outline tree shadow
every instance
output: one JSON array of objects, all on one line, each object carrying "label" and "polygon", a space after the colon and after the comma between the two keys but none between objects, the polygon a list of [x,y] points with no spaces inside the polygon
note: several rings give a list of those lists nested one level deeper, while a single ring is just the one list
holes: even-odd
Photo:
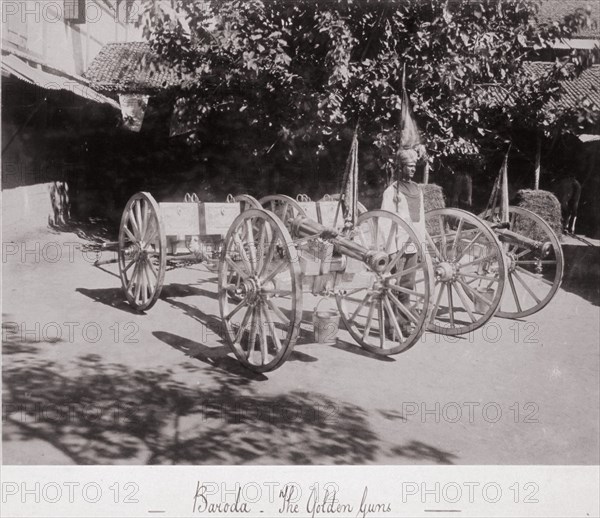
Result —
[{"label": "tree shadow", "polygon": [[171,369],[157,370],[133,370],[121,364],[103,364],[98,355],[89,355],[76,360],[72,375],[66,375],[61,367],[53,362],[34,360],[24,366],[4,368],[5,387],[3,421],[12,425],[5,435],[4,441],[40,439],[49,443],[78,464],[106,464],[124,462],[147,464],[188,464],[211,463],[235,464],[249,462],[288,463],[358,463],[373,460],[379,449],[377,436],[370,428],[365,411],[354,405],[337,402],[315,392],[296,391],[276,396],[257,394],[248,378],[232,376],[216,369],[205,369],[192,387],[180,381]]},{"label": "tree shadow", "polygon": [[[249,372],[227,355],[223,347],[210,348],[168,333],[158,333],[154,335],[198,361],[184,361],[167,368],[138,369],[121,363],[104,362],[100,355],[90,354],[59,363],[40,356],[40,347],[20,342],[17,336],[9,335],[4,345],[10,352],[3,365],[3,433],[5,444],[16,440],[22,452],[28,441],[43,441],[77,464],[232,464],[249,463],[272,464],[358,464],[376,461],[387,453],[425,462],[450,463],[455,456],[417,441],[383,450],[381,439],[371,425],[369,413],[360,406],[305,389],[275,394],[261,392],[256,382],[267,378]],[[8,458],[5,453],[4,463],[39,463],[39,458]]]}]

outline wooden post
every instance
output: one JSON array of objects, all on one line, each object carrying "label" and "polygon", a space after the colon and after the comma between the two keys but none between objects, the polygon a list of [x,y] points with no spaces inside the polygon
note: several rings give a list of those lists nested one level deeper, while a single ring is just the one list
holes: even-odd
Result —
[{"label": "wooden post", "polygon": [[541,167],[541,145],[542,141],[541,136],[538,132],[536,139],[536,145],[535,168],[534,190],[539,190],[540,173]]},{"label": "wooden post", "polygon": [[423,184],[428,184],[429,180],[429,161],[426,161],[424,165],[423,174]]}]

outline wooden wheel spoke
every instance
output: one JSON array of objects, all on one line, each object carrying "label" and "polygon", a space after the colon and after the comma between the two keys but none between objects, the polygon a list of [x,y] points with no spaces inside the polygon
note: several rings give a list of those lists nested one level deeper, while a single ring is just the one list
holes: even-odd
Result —
[{"label": "wooden wheel spoke", "polygon": [[439,307],[443,290],[443,284],[439,283],[439,289],[435,304],[433,310],[431,319],[434,320],[436,317]]},{"label": "wooden wheel spoke", "polygon": [[488,307],[491,306],[491,302],[470,286],[460,279],[456,280],[458,281],[463,288],[464,288],[466,293],[476,298],[488,306]]},{"label": "wooden wheel spoke", "polygon": [[421,298],[425,298],[425,295],[416,291],[397,285],[391,284],[389,288],[402,293]]},{"label": "wooden wheel spoke", "polygon": [[372,299],[369,306],[369,312],[368,310],[367,320],[365,324],[365,327],[363,331],[362,340],[366,342],[367,335],[368,337],[372,325],[372,321],[374,309],[375,300],[373,299]]},{"label": "wooden wheel spoke", "polygon": [[467,245],[454,260],[457,262],[460,260],[475,243],[483,233],[483,231],[479,231],[476,235]]},{"label": "wooden wheel spoke", "polygon": [[390,275],[390,278],[395,278],[397,279],[410,274],[422,268],[422,264],[418,264],[404,270],[402,270],[396,273]]},{"label": "wooden wheel spoke", "polygon": [[267,256],[265,260],[259,275],[261,277],[265,274],[267,269],[272,261],[276,246],[276,241],[278,241],[274,238],[269,245],[269,250],[268,248]]},{"label": "wooden wheel spoke", "polygon": [[283,324],[289,325],[290,321],[289,320],[284,314],[270,299],[266,299],[266,302],[269,307],[274,314],[278,317]]},{"label": "wooden wheel spoke", "polygon": [[255,273],[247,255],[242,242],[239,236],[234,233],[233,240],[238,250],[238,252],[243,262],[247,269],[248,274]]},{"label": "wooden wheel spoke", "polygon": [[141,281],[141,260],[139,263],[138,269],[134,273],[136,276],[135,287],[134,296],[134,300],[137,302],[140,295],[142,282]]},{"label": "wooden wheel spoke", "polygon": [[517,309],[520,313],[522,309],[514,283],[513,279],[511,274],[509,274],[508,278],[511,290],[512,293],[517,307]]},{"label": "wooden wheel spoke", "polygon": [[277,329],[273,321],[270,317],[270,313],[265,304],[261,306],[263,312],[264,318],[268,325],[273,342],[277,351],[281,351],[282,347],[280,340],[277,334]]},{"label": "wooden wheel spoke", "polygon": [[288,264],[284,259],[281,263],[276,266],[269,274],[260,281],[264,284],[269,282],[286,268]]},{"label": "wooden wheel spoke", "polygon": [[262,288],[261,293],[270,295],[273,297],[280,298],[284,298],[289,297],[294,293],[290,290],[281,290],[275,289]]},{"label": "wooden wheel spoke", "polygon": [[256,244],[254,240],[254,231],[251,220],[247,218],[246,223],[246,232],[250,262],[253,269],[253,273],[258,271],[257,255]]},{"label": "wooden wheel spoke", "polygon": [[367,293],[361,302],[353,313],[348,320],[349,322],[353,322],[358,315],[360,311],[371,297],[371,293]]},{"label": "wooden wheel spoke", "polygon": [[258,241],[258,248],[257,252],[258,257],[258,261],[256,270],[259,275],[262,274],[264,263],[264,257],[265,259],[264,252],[265,252],[264,247],[264,241],[266,233],[265,228],[266,223],[263,219],[263,223],[259,231]]},{"label": "wooden wheel spoke", "polygon": [[141,211],[141,200],[137,200],[135,201],[133,206],[135,213],[136,222],[138,227],[139,237],[141,239],[143,235],[143,221]]},{"label": "wooden wheel spoke", "polygon": [[248,321],[253,311],[252,307],[248,306],[241,322],[238,330],[233,341],[234,344],[237,344],[241,339],[244,331],[248,323]]},{"label": "wooden wheel spoke", "polygon": [[516,271],[518,271],[546,284],[553,287],[553,283],[544,278],[533,273],[519,266],[516,266]]},{"label": "wooden wheel spoke", "polygon": [[[526,249],[522,251],[515,255],[515,257],[517,260],[524,256],[525,255],[533,252],[534,251],[530,249]],[[519,246],[515,246],[515,251],[518,247]]]},{"label": "wooden wheel spoke", "polygon": [[147,263],[150,270],[152,272],[156,279],[158,279],[158,274],[155,268],[155,267],[150,259],[148,259]]},{"label": "wooden wheel spoke", "polygon": [[401,301],[392,293],[388,293],[388,297],[389,297],[397,308],[408,318],[414,323],[418,325],[419,320]]},{"label": "wooden wheel spoke", "polygon": [[265,322],[263,322],[263,315],[261,310],[262,304],[258,309],[258,314],[260,325],[259,333],[259,337],[261,356],[261,361],[264,366],[267,362],[268,354],[268,339],[265,327]]},{"label": "wooden wheel spoke", "polygon": [[454,328],[455,327],[454,318],[454,312],[453,299],[451,285],[449,282],[446,286],[447,287],[448,301],[448,305],[450,322],[450,326]]},{"label": "wooden wheel spoke", "polygon": [[452,252],[452,257],[455,257],[457,246],[460,239],[460,236],[462,228],[464,222],[464,218],[460,218],[460,220],[457,229],[456,234],[454,237],[451,250]]},{"label": "wooden wheel spoke", "polygon": [[[138,223],[135,218],[134,210],[133,205],[129,210],[127,215],[127,219],[131,224],[133,231],[136,236],[132,239],[133,242],[137,242],[140,238],[141,234],[140,229]],[[127,225],[125,224],[123,228],[126,230]]]},{"label": "wooden wheel spoke", "polygon": [[246,359],[249,360],[251,354],[255,348],[257,332],[257,321],[258,319],[256,315],[256,308],[254,305],[251,309],[251,318],[250,329],[248,338],[247,342]]},{"label": "wooden wheel spoke", "polygon": [[439,218],[440,230],[441,242],[441,246],[442,244],[440,251],[441,255],[444,259],[445,260],[447,256],[447,249],[446,251],[447,246],[446,235],[444,229],[444,218],[440,214]]},{"label": "wooden wheel spoke", "polygon": [[227,256],[226,254],[225,259],[227,263],[239,276],[242,280],[244,280],[249,277],[249,273],[242,270],[236,262],[228,255]]},{"label": "wooden wheel spoke", "polygon": [[444,259],[439,251],[437,246],[431,237],[427,232],[426,235],[426,239],[428,242],[435,255],[439,261],[443,261]]},{"label": "wooden wheel spoke", "polygon": [[481,257],[478,258],[468,263],[461,264],[457,264],[459,270],[461,270],[464,268],[471,266],[477,265],[483,262],[490,261],[495,258],[495,254],[488,254],[488,255]]},{"label": "wooden wheel spoke", "polygon": [[395,314],[391,305],[388,297],[385,297],[384,300],[385,307],[388,313],[390,320],[399,339],[399,341],[403,341],[404,337],[399,325]]},{"label": "wooden wheel spoke", "polygon": [[344,294],[346,295],[344,296],[349,297],[359,292],[359,291],[363,291],[369,288],[365,287],[361,287],[349,291]]},{"label": "wooden wheel spoke", "polygon": [[158,231],[154,223],[154,220],[150,220],[152,224],[149,224],[145,234],[143,240],[147,246],[154,241],[157,235]]},{"label": "wooden wheel spoke", "polygon": [[390,252],[391,247],[393,243],[393,238],[397,233],[398,226],[396,222],[393,222],[391,228],[390,227],[390,232],[384,248],[385,252],[389,254]]},{"label": "wooden wheel spoke", "polygon": [[542,302],[541,300],[532,290],[525,282],[521,276],[519,275],[517,271],[513,271],[512,274],[526,290],[529,294],[538,304]]},{"label": "wooden wheel spoke", "polygon": [[378,304],[379,329],[380,339],[380,346],[383,350],[385,343],[385,324],[384,309],[383,298],[380,298]]},{"label": "wooden wheel spoke", "polygon": [[472,273],[466,273],[460,272],[461,277],[465,277],[482,280],[486,280],[492,282],[496,282],[498,281],[498,277],[489,276]]},{"label": "wooden wheel spoke", "polygon": [[127,227],[123,227],[123,229],[125,233],[132,243],[137,243],[138,241],[138,239],[131,233]]},{"label": "wooden wheel spoke", "polygon": [[135,266],[131,276],[128,281],[127,284],[127,289],[128,293],[132,289],[134,281],[137,275],[137,273],[139,266],[139,261],[135,261]]},{"label": "wooden wheel spoke", "polygon": [[132,265],[136,264],[136,260],[134,259],[133,259],[124,267],[123,272],[124,273],[125,273],[130,269]]},{"label": "wooden wheel spoke", "polygon": [[460,284],[456,284],[455,287],[457,293],[462,303],[472,322],[475,323],[477,320],[469,306],[470,299],[467,301],[468,297],[464,291],[464,290]]},{"label": "wooden wheel spoke", "polygon": [[224,318],[224,320],[228,321],[236,314],[245,306],[247,305],[247,301],[248,300],[244,299],[236,305],[233,310],[230,311]]}]

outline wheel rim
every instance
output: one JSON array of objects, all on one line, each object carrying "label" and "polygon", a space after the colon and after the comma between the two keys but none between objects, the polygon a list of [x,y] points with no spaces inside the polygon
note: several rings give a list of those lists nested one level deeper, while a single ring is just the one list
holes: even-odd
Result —
[{"label": "wheel rim", "polygon": [[[564,262],[563,251],[557,236],[549,225],[538,215],[524,208],[511,206],[509,210],[510,230],[524,236],[546,244],[543,250],[538,249],[521,244],[517,245],[502,241],[502,245],[508,272],[508,285],[505,289],[497,316],[508,318],[521,318],[535,313],[541,310],[552,300],[562,281]],[[495,222],[499,221],[499,210],[491,214],[484,214],[485,219]]]},{"label": "wheel rim", "polygon": [[293,220],[299,216],[307,217],[306,213],[296,200],[286,195],[270,195],[260,199],[259,202],[263,208],[272,212],[277,215],[279,219],[283,222],[287,230],[290,231]]},{"label": "wheel rim", "polygon": [[[350,236],[354,241],[372,251],[386,252],[388,265],[381,271],[372,270],[366,267],[347,289],[337,289],[336,298],[343,322],[355,341],[366,350],[379,355],[397,354],[413,346],[425,330],[431,310],[432,274],[432,262],[411,226],[395,214],[381,210],[364,213],[358,217],[356,227]],[[414,284],[408,280],[414,275]]]},{"label": "wheel rim", "polygon": [[152,196],[144,191],[132,196],[126,206],[122,216],[119,233],[118,260],[121,282],[128,302],[136,309],[141,311],[148,309],[154,305],[160,294],[163,284],[166,265],[166,237],[163,224],[158,205]]},{"label": "wheel rim", "polygon": [[246,194],[242,194],[234,197],[234,201],[240,203],[242,212],[252,208],[257,209],[261,209],[262,207],[261,203],[257,199],[250,195]]},{"label": "wheel rim", "polygon": [[[225,238],[219,266],[219,297],[220,311],[223,321],[226,341],[240,362],[253,371],[262,372],[273,370],[283,364],[291,353],[297,338],[302,314],[302,300],[300,271],[296,249],[284,225],[273,214],[261,209],[249,209],[238,216],[231,226]],[[236,283],[228,282],[235,277]]]},{"label": "wheel rim", "polygon": [[482,326],[494,316],[500,303],[506,278],[506,268],[503,257],[501,245],[494,233],[485,222],[466,211],[452,208],[431,210],[426,213],[427,245],[433,262],[435,285],[433,311],[428,329],[439,334],[458,335],[470,332]]}]

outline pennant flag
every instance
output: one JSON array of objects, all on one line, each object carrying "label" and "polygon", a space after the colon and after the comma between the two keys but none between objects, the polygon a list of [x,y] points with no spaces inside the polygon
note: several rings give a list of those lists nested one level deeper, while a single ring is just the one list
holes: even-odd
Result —
[{"label": "pennant flag", "polygon": [[349,154],[347,159],[338,206],[336,210],[334,221],[337,221],[340,207],[341,206],[345,229],[354,228],[357,216],[358,186],[358,123],[355,128]]},{"label": "pennant flag", "polygon": [[503,163],[501,170],[501,185],[500,214],[501,222],[505,223],[509,223],[509,205],[508,182],[507,172],[508,166],[508,156],[509,152],[507,150]]},{"label": "pennant flag", "polygon": [[499,222],[504,223],[509,223],[509,205],[508,182],[508,158],[510,150],[510,145],[504,158],[504,159],[487,205],[486,211],[493,215],[498,211]]},{"label": "pennant flag", "polygon": [[400,121],[399,125],[400,129],[400,148],[404,149],[415,148],[421,144],[421,139],[414,115],[410,103],[406,88],[405,79],[405,68],[404,66],[402,81],[402,101],[400,115]]}]

